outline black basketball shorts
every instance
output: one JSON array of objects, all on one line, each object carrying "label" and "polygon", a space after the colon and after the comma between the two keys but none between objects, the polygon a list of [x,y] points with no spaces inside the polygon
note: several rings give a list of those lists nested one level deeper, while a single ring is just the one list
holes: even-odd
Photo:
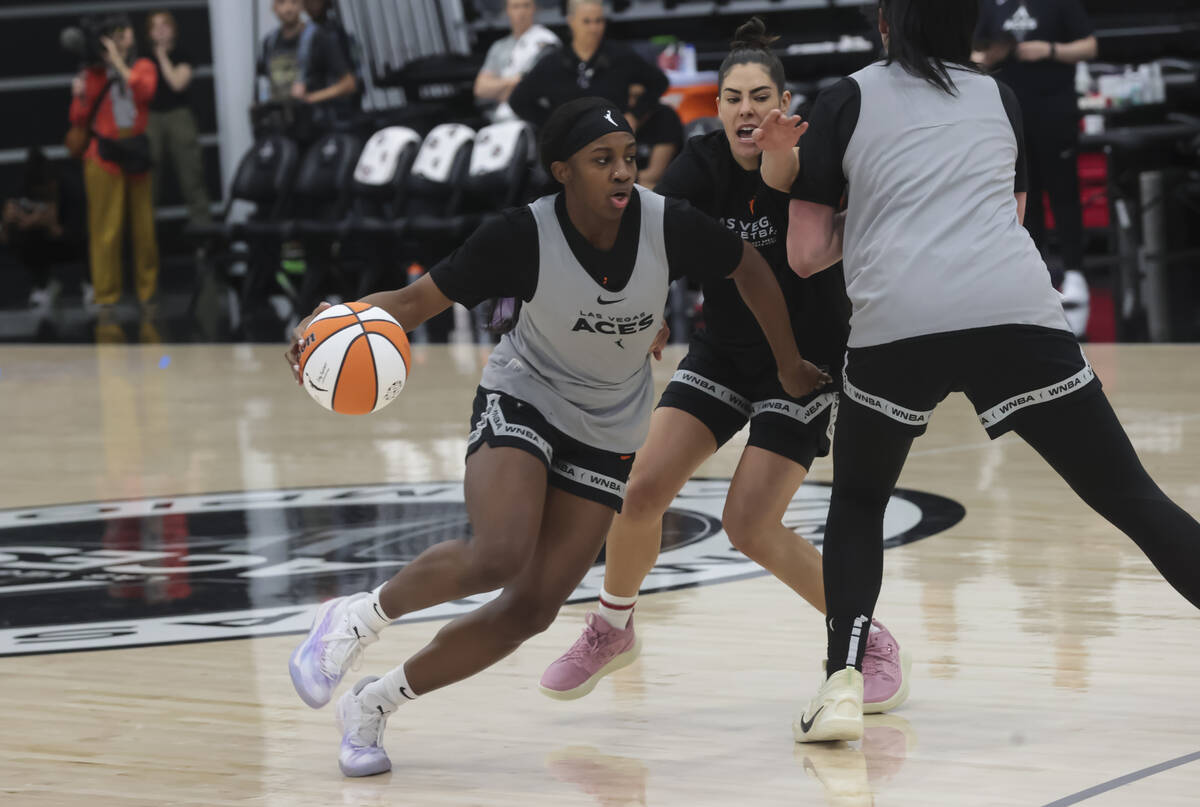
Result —
[{"label": "black basketball shorts", "polygon": [[799,399],[788,396],[781,387],[773,363],[765,372],[747,373],[730,357],[723,355],[702,341],[694,339],[657,405],[686,411],[702,422],[713,434],[718,446],[723,445],[749,422],[750,430],[747,444],[767,450],[791,460],[809,470],[814,458],[828,455],[837,400],[836,393],[828,388]]},{"label": "black basketball shorts", "polygon": [[1002,325],[913,338],[876,346],[848,349],[843,375],[843,405],[863,405],[918,435],[924,432],[936,405],[952,392],[963,392],[970,400],[989,437],[993,439],[1019,426],[1023,420],[1067,401],[1076,401],[1100,391],[1101,384],[1074,336],[1070,332],[1029,325]]},{"label": "black basketball shorts", "polygon": [[494,447],[511,447],[525,451],[542,460],[548,470],[548,484],[580,497],[621,511],[634,454],[620,454],[592,447],[572,438],[551,425],[535,407],[508,394],[479,387],[473,403],[472,430],[468,438],[467,458],[484,444]]}]

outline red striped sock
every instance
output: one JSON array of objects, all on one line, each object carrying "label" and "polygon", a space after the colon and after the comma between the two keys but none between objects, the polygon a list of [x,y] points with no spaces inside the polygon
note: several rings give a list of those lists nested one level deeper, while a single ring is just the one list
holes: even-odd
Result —
[{"label": "red striped sock", "polygon": [[612,594],[605,588],[600,595],[598,613],[603,618],[613,627],[622,630],[626,629],[638,597],[623,597]]}]

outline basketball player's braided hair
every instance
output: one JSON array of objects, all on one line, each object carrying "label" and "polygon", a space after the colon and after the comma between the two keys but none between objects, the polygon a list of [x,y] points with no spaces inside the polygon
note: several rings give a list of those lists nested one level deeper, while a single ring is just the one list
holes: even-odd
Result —
[{"label": "basketball player's braided hair", "polygon": [[767,35],[765,24],[756,16],[739,26],[730,45],[730,52],[719,67],[719,88],[723,88],[724,80],[733,67],[743,64],[761,64],[780,94],[786,89],[786,79],[783,64],[770,46],[780,37]]}]

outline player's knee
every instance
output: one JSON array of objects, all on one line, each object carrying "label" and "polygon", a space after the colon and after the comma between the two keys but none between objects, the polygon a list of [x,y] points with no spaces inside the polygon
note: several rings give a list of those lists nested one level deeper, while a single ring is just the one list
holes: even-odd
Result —
[{"label": "player's knee", "polygon": [[622,506],[621,517],[636,522],[660,520],[674,497],[675,492],[651,475],[645,473],[631,477]]},{"label": "player's knee", "polygon": [[488,591],[501,588],[518,575],[525,563],[525,554],[515,550],[512,542],[490,542],[485,545],[477,541],[471,556],[467,575],[472,583],[471,587],[479,591]]},{"label": "player's knee", "polygon": [[555,620],[562,602],[548,600],[544,597],[523,594],[510,596],[506,594],[505,604],[502,613],[503,630],[515,640],[523,641],[548,629]]},{"label": "player's knee", "polygon": [[761,545],[773,523],[779,521],[763,508],[755,506],[753,502],[729,499],[726,502],[722,517],[723,527],[732,545],[749,558],[753,558],[760,554]]}]

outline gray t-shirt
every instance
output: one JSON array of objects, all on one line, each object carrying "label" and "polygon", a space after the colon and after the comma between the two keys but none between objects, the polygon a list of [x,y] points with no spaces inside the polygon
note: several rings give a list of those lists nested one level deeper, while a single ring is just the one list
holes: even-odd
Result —
[{"label": "gray t-shirt", "polygon": [[835,206],[844,188],[848,195],[843,259],[847,292],[852,304],[850,348],[877,345],[917,336],[1005,324],[1026,324],[1068,330],[1061,304],[1039,252],[1019,221],[1015,193],[1026,188],[1019,166],[1021,150],[1019,113],[993,78],[965,69],[951,68],[957,92],[953,96],[906,72],[900,65],[879,62],[851,75],[849,83],[859,91],[857,114],[841,131],[848,133],[839,155],[835,137],[809,137],[820,129],[827,133],[840,130],[820,98],[809,116],[811,131],[800,139],[801,169],[791,193],[794,198]]},{"label": "gray t-shirt", "polygon": [[[524,75],[544,52],[549,47],[560,45],[560,40],[553,32],[541,25],[533,25],[518,38],[510,35],[494,42],[489,49],[481,70],[503,78],[510,78]],[[492,119],[497,121],[515,119],[516,116],[507,103],[500,103],[493,112]]]}]

